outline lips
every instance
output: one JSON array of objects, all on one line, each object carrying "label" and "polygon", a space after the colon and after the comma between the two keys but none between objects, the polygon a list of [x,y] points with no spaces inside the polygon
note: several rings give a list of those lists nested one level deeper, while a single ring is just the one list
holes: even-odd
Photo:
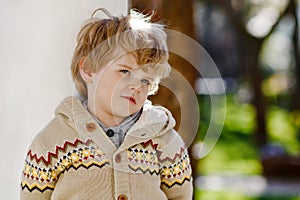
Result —
[{"label": "lips", "polygon": [[136,100],[132,97],[128,96],[123,96],[121,97],[126,99],[131,103],[136,104]]}]

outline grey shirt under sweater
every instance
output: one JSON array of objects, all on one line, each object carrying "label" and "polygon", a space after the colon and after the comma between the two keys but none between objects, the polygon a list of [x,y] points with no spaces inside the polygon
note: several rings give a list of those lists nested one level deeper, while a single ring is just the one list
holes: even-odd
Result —
[{"label": "grey shirt under sweater", "polygon": [[139,111],[125,118],[123,122],[120,125],[111,127],[107,127],[92,113],[88,110],[87,104],[87,100],[86,100],[82,102],[83,106],[90,112],[93,117],[102,128],[107,134],[108,136],[115,145],[118,149],[119,148],[123,141],[127,132],[135,123],[139,118],[142,112],[142,109]]}]

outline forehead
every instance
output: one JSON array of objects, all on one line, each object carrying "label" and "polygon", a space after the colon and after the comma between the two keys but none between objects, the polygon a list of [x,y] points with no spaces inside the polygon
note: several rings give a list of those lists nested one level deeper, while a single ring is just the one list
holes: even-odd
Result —
[{"label": "forehead", "polygon": [[124,65],[129,67],[133,69],[137,69],[141,67],[137,64],[137,61],[134,55],[130,53],[119,53],[116,57],[116,58],[113,62],[118,65]]}]

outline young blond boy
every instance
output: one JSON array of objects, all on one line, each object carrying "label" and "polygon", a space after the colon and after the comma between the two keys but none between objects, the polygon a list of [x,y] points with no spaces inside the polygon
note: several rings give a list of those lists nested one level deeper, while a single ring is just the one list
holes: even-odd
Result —
[{"label": "young blond boy", "polygon": [[27,154],[21,182],[21,199],[60,199],[135,200],[161,200],[166,199],[187,200],[192,198],[192,186],[191,169],[186,148],[181,138],[174,129],[175,122],[170,112],[161,106],[153,106],[147,99],[148,95],[156,93],[159,81],[167,76],[170,71],[166,41],[166,35],[161,24],[149,23],[150,19],[136,12],[132,12],[129,16],[119,18],[112,16],[104,9],[98,9],[106,13],[109,18],[100,20],[92,16],[92,20],[87,21],[78,34],[77,43],[71,66],[72,75],[80,97],[66,97],[55,111],[55,117],[34,139]]}]

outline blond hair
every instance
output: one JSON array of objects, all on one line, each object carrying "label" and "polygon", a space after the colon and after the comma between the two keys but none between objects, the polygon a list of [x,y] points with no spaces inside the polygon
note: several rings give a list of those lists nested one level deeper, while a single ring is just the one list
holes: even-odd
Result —
[{"label": "blond hair", "polygon": [[[138,65],[155,79],[156,87],[148,94],[154,94],[157,89],[160,79],[167,77],[171,70],[171,68],[168,62],[169,55],[166,40],[166,35],[163,24],[149,22],[151,18],[132,10],[128,16],[115,17],[109,14],[107,10],[102,8],[94,11],[92,15],[91,19],[87,20],[79,32],[77,39],[77,43],[71,65],[71,73],[78,93],[83,97],[87,97],[87,89],[85,81],[81,77],[79,72],[80,68],[80,60],[84,57],[86,57],[85,61],[83,65],[83,69],[89,69],[93,72],[97,72],[115,56],[119,47],[127,53],[132,53],[136,59]],[[110,18],[104,19],[94,18],[94,15],[98,10],[102,10]]]}]

